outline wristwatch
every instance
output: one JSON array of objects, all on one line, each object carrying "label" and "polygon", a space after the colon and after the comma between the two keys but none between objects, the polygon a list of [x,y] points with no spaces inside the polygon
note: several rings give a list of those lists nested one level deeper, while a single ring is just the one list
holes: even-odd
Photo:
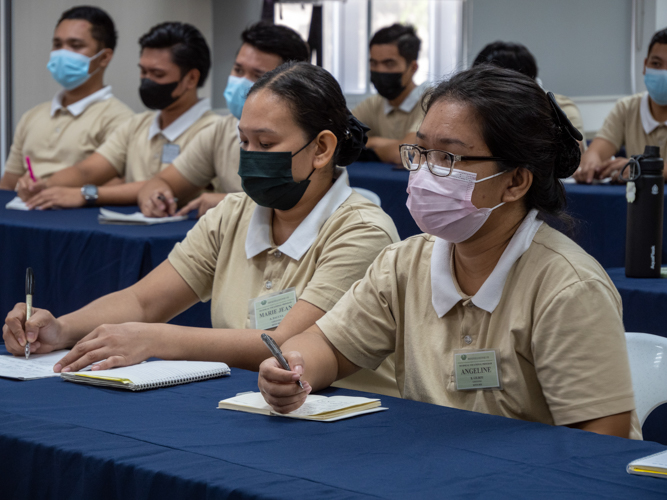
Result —
[{"label": "wristwatch", "polygon": [[81,193],[86,203],[86,206],[90,206],[95,205],[98,198],[98,187],[95,185],[88,184],[90,185],[84,185],[81,189]]}]

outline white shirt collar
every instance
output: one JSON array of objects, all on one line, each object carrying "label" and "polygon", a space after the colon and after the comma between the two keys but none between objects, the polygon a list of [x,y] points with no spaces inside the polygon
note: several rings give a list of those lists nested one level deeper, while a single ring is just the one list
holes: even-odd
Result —
[{"label": "white shirt collar", "polygon": [[407,113],[411,112],[418,103],[426,87],[426,83],[424,83],[416,87],[415,87],[402,103],[396,108],[391,105],[387,99],[384,99],[384,110],[386,116],[395,109],[399,109]]},{"label": "white shirt collar", "polygon": [[160,113],[156,113],[149,129],[148,136],[149,141],[159,134],[162,134],[168,141],[173,142],[181,135],[192,125],[207,112],[211,109],[210,98],[202,98],[194,105],[168,126],[164,130],[160,129],[159,122]]},{"label": "white shirt collar", "polygon": [[650,110],[649,101],[649,97],[648,92],[645,92],[642,98],[640,106],[640,115],[643,128],[646,134],[650,134],[652,132],[657,128],[662,125],[667,125],[667,122],[658,122],[652,115]]},{"label": "white shirt collar", "polygon": [[[533,209],[527,215],[507,246],[495,268],[479,290],[471,299],[476,306],[490,313],[494,311],[500,301],[507,276],[515,263],[530,246],[536,233],[543,221],[536,219],[538,211]],[[462,298],[455,286],[451,272],[451,246],[449,242],[436,237],[432,253],[431,268],[432,303],[437,315],[441,318],[451,310]]]},{"label": "white shirt collar", "polygon": [[[111,85],[107,85],[101,89],[74,103],[66,106],[67,111],[77,118],[80,115],[93,103],[106,100],[113,97]],[[62,104],[62,99],[66,90],[62,90],[56,94],[52,100],[50,114],[52,118],[58,110],[66,108]]]},{"label": "white shirt collar", "polygon": [[[299,225],[286,242],[278,247],[279,251],[297,261],[305,254],[315,241],[319,231],[326,221],[353,192],[349,185],[347,170],[342,167],[336,167],[337,178],[333,185],[303,221]],[[254,210],[248,229],[245,246],[246,255],[249,260],[267,249],[271,248],[270,238],[272,209],[258,206]]]}]

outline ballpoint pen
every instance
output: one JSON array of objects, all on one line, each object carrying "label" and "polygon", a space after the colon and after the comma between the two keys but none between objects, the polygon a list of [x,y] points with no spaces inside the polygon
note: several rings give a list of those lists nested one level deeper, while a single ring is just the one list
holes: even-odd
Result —
[{"label": "ballpoint pen", "polygon": [[33,182],[37,182],[37,180],[35,176],[32,168],[31,163],[29,156],[26,156],[26,158],[27,168],[30,176]]},{"label": "ballpoint pen", "polygon": [[[26,323],[30,318],[32,314],[32,302],[34,290],[34,278],[33,269],[29,266],[26,271],[25,287],[26,299]],[[29,360],[30,352],[30,345],[27,338],[27,334],[26,333],[25,354],[25,358]]]},{"label": "ballpoint pen", "polygon": [[[280,349],[275,342],[268,334],[262,333],[261,337],[263,341],[269,349],[274,357],[278,360],[282,367],[286,370],[291,371],[291,369],[287,361],[284,357]],[[299,386],[303,389],[303,385],[299,379],[297,382]]]}]

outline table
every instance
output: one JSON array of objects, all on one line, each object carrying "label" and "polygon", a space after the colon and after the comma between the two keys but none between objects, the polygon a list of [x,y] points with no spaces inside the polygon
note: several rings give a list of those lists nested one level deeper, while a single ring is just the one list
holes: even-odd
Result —
[{"label": "table", "polygon": [[[215,409],[218,401],[243,391],[256,390],[256,374],[234,368],[230,377],[137,393],[75,384],[55,378],[23,382],[0,379],[0,471],[3,498],[134,499],[227,498],[323,499],[480,497],[490,491],[493,498],[665,498],[667,481],[627,474],[624,467],[632,460],[667,449],[658,443],[634,441],[381,396],[388,411],[333,423],[308,422]],[[354,391],[327,389],[326,394],[366,395]]]},{"label": "table", "polygon": [[[5,209],[5,204],[14,197],[15,192],[0,190],[0,309],[2,317],[18,302],[25,301],[25,271],[28,266],[34,269],[36,282],[35,307],[48,309],[56,316],[73,311],[99,297],[132,285],[147,274],[167,257],[176,242],[181,241],[197,221],[193,220],[150,226],[102,225],[97,222],[98,208],[84,208],[72,210],[35,211],[25,212]],[[190,326],[211,327],[209,304],[199,303],[171,321],[176,324]],[[136,207],[107,207],[114,210],[129,213],[136,211]]]},{"label": "table", "polygon": [[[621,267],[625,265],[625,247],[626,203],[624,186],[566,184],[568,211],[578,222],[573,231],[566,230],[564,226],[556,224],[559,229],[563,230],[592,255],[605,267]],[[382,208],[393,218],[402,239],[421,232],[413,220],[405,204],[407,200],[406,190],[409,174],[407,170],[395,170],[393,165],[369,162],[352,164],[348,168],[351,185],[372,190],[378,194],[382,201]],[[667,230],[663,237],[663,263],[667,264]]]}]

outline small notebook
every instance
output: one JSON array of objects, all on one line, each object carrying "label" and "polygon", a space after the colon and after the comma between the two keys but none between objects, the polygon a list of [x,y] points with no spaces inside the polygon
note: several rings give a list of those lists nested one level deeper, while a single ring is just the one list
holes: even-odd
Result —
[{"label": "small notebook", "polygon": [[140,212],[136,212],[132,214],[125,214],[102,208],[100,208],[100,213],[98,216],[98,222],[102,224],[136,225],[151,225],[182,221],[187,219],[187,215],[166,217],[161,218],[147,217]]},{"label": "small notebook", "polygon": [[299,408],[287,414],[281,414],[273,411],[259,392],[241,393],[234,397],[223,400],[219,402],[218,408],[260,414],[327,422],[331,422],[364,414],[387,410],[381,406],[380,400],[362,397],[334,396],[330,397],[316,395],[308,395],[305,403]]},{"label": "small notebook", "polygon": [[655,477],[661,477],[667,479],[667,451],[662,452],[641,458],[630,463],[627,467],[627,472],[631,474],[652,476]]},{"label": "small notebook", "polygon": [[62,350],[44,354],[31,354],[28,360],[23,356],[4,355],[0,356],[0,377],[9,378],[19,380],[30,380],[60,376],[60,373],[53,373],[53,366],[69,352],[69,350]]},{"label": "small notebook", "polygon": [[30,210],[27,206],[26,204],[20,197],[16,196],[16,197],[6,204],[5,207],[7,209],[17,210],[24,211],[28,211]]},{"label": "small notebook", "polygon": [[136,391],[178,385],[223,376],[230,375],[230,369],[225,363],[217,362],[187,361],[161,361],[146,362],[130,366],[97,371],[66,373],[62,373],[62,379],[73,382],[125,389]]}]

